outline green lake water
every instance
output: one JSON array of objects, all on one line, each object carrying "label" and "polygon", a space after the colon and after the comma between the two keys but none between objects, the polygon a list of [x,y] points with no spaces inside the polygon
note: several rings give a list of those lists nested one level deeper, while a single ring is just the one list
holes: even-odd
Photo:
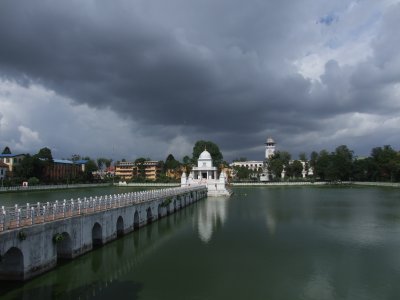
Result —
[{"label": "green lake water", "polygon": [[[386,188],[276,187],[255,187],[251,188],[235,188],[231,198],[209,198],[198,202],[174,214],[69,262],[60,264],[56,269],[23,284],[0,283],[0,299],[11,299],[190,299],[289,299],[400,299],[400,189]],[[90,190],[72,190],[28,193],[0,194],[0,200],[8,203],[23,202],[38,202],[36,196],[51,198],[42,202],[82,196],[99,195],[126,191],[121,189],[107,190],[103,188]]]}]

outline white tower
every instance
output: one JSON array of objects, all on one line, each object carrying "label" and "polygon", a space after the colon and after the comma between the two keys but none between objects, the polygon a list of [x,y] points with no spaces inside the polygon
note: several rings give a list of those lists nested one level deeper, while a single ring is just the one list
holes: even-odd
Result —
[{"label": "white tower", "polygon": [[275,144],[274,140],[270,137],[268,137],[266,143],[265,142],[266,147],[265,154],[265,159],[269,159],[274,155],[275,151]]}]

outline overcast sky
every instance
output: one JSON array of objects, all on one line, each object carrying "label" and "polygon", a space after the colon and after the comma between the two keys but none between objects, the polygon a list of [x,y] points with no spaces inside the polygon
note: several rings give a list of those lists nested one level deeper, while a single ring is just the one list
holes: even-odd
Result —
[{"label": "overcast sky", "polygon": [[170,152],[179,160],[186,154],[191,155],[193,145],[199,138],[217,143],[227,161],[240,157],[261,160],[264,156],[264,142],[269,135],[275,139],[278,149],[290,152],[295,159],[300,152],[325,149],[332,151],[337,146],[345,144],[359,156],[369,155],[371,148],[388,144],[399,151],[400,142],[400,3],[394,0],[217,0],[73,0],[65,1],[43,0],[0,0],[0,149],[9,146],[13,153],[35,153],[42,147],[50,147],[55,158],[67,158],[74,154],[132,160],[140,156],[164,160]]}]

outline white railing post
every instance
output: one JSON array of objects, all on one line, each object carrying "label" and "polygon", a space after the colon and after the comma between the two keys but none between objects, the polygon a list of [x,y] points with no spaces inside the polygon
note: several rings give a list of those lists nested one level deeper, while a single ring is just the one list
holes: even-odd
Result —
[{"label": "white railing post", "polygon": [[6,213],[4,209],[4,205],[2,208],[2,210],[0,216],[0,227],[1,231],[4,231],[5,229],[5,221]]},{"label": "white railing post", "polygon": [[30,213],[30,205],[31,204],[27,203],[26,212],[26,218],[29,219]]},{"label": "white railing post", "polygon": [[81,212],[81,202],[78,197],[78,213],[80,216]]},{"label": "white railing post", "polygon": [[21,209],[18,209],[16,215],[16,219],[17,227],[20,227],[20,221]]},{"label": "white railing post", "polygon": [[32,226],[35,222],[34,223],[35,212],[35,208],[33,207],[31,207],[31,224]]},{"label": "white railing post", "polygon": [[74,214],[74,202],[72,198],[71,201],[70,209],[71,213],[71,218]]},{"label": "white railing post", "polygon": [[55,220],[56,210],[57,210],[57,206],[55,203],[53,206],[53,220]]}]

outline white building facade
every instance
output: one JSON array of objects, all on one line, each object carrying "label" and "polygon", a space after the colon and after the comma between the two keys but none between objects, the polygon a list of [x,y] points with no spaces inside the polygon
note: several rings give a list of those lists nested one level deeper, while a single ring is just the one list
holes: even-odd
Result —
[{"label": "white building facade", "polygon": [[[230,164],[230,167],[245,167],[255,172],[257,172],[261,167],[262,171],[259,178],[260,182],[266,182],[272,180],[275,176],[269,171],[269,167],[270,159],[275,155],[276,149],[276,144],[273,138],[268,137],[265,143],[265,157],[264,161],[250,161],[234,162]],[[302,177],[305,178],[313,175],[313,170],[308,164],[308,162],[304,161],[300,161],[303,167],[302,173]],[[285,178],[286,174],[285,166],[280,176],[282,179]],[[294,159],[289,162],[289,165],[293,163]],[[252,176],[254,177],[258,175],[255,173]]]},{"label": "white building facade", "polygon": [[227,186],[227,181],[226,174],[222,171],[218,179],[218,172],[217,167],[213,167],[212,158],[210,154],[206,149],[200,155],[198,161],[197,167],[194,166],[188,177],[184,171],[181,177],[181,187],[185,187],[195,185],[206,185],[208,190],[208,196],[228,196],[232,194],[232,192]]}]

